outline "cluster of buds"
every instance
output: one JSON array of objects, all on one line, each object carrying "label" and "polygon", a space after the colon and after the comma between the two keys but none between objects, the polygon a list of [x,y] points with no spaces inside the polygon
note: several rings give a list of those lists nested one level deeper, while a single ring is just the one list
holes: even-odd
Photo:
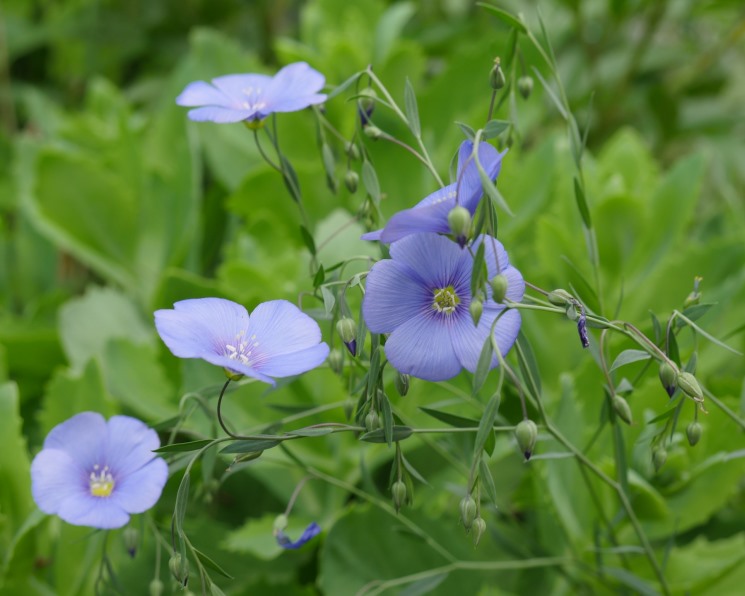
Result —
[{"label": "cluster of buds", "polygon": [[696,378],[692,373],[685,371],[679,371],[676,365],[672,361],[666,360],[661,363],[659,371],[659,378],[668,395],[672,398],[677,388],[702,407],[704,399],[703,392]]},{"label": "cluster of buds", "polygon": [[169,568],[172,575],[180,585],[185,587],[188,583],[189,569],[188,559],[182,557],[180,553],[174,552],[169,561]]}]

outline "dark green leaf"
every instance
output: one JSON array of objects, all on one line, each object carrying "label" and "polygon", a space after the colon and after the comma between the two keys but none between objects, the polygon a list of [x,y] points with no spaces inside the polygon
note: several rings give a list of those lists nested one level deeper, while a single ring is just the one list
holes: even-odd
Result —
[{"label": "dark green leaf", "polygon": [[511,126],[511,122],[503,120],[491,120],[484,126],[482,138],[484,139],[488,139],[497,137]]},{"label": "dark green leaf", "polygon": [[313,237],[309,231],[305,227],[301,225],[300,228],[302,240],[312,255],[316,255],[316,250],[315,243]]},{"label": "dark green leaf", "polygon": [[188,503],[190,483],[190,471],[187,467],[187,469],[183,476],[178,488],[174,511],[174,521],[176,532],[180,535],[183,531],[183,523]]},{"label": "dark green leaf", "polygon": [[471,283],[471,295],[476,296],[486,280],[487,270],[485,259],[485,243],[481,242],[478,247],[475,255],[473,261]]},{"label": "dark green leaf", "polygon": [[494,183],[490,180],[476,154],[474,158],[476,162],[483,190],[492,202],[503,210],[509,215],[513,215],[509,207]]},{"label": "dark green leaf", "polygon": [[642,350],[628,349],[621,352],[614,361],[609,370],[611,372],[625,365],[643,360],[649,360],[652,356],[647,352]]},{"label": "dark green leaf", "polygon": [[590,214],[586,200],[584,191],[577,177],[574,177],[574,187],[576,202],[584,224],[586,228],[590,229],[592,225]]},{"label": "dark green leaf", "polygon": [[391,446],[393,438],[393,428],[394,424],[392,410],[387,396],[382,392],[378,394],[379,396],[379,401],[382,417],[383,429],[387,444]]},{"label": "dark green leaf", "polygon": [[523,377],[527,384],[532,394],[537,398],[541,396],[542,387],[541,386],[541,380],[537,365],[536,359],[529,341],[521,329],[516,342],[518,361]]},{"label": "dark green leaf", "polygon": [[[717,305],[719,303],[704,303],[696,305],[687,308],[681,313],[691,321],[695,321],[705,315],[712,307]],[[681,319],[677,319],[676,323],[680,328],[687,324]]]},{"label": "dark green leaf", "polygon": [[361,71],[356,73],[350,77],[341,84],[334,88],[327,96],[326,102],[330,100],[346,90],[347,89],[358,80],[361,75],[365,72]]},{"label": "dark green leaf", "polygon": [[481,481],[481,484],[490,500],[497,506],[497,494],[495,484],[490,470],[486,462],[482,459],[479,464],[479,477]]},{"label": "dark green leaf", "polygon": [[[359,437],[359,440],[374,443],[386,443],[388,442],[383,429],[378,429],[365,433]],[[391,437],[394,442],[403,440],[409,437],[413,434],[413,430],[410,426],[397,425],[393,425]]]},{"label": "dark green leaf", "polygon": [[280,444],[281,440],[268,438],[266,439],[237,440],[221,450],[221,453],[250,453],[263,451],[274,447]]},{"label": "dark green leaf", "polygon": [[546,92],[565,121],[569,121],[569,115],[565,108],[548,83],[543,77],[538,69],[537,70],[534,66],[533,70],[537,78],[538,78]]},{"label": "dark green leaf", "polygon": [[280,155],[281,161],[283,177],[285,184],[293,199],[300,204],[302,198],[298,176],[290,162],[282,155]]},{"label": "dark green leaf", "polygon": [[320,265],[314,277],[313,284],[314,287],[317,288],[325,281],[325,275],[324,266]]},{"label": "dark green leaf", "polygon": [[485,381],[489,372],[493,358],[494,353],[490,335],[486,339],[482,347],[473,380],[472,395],[478,393]]},{"label": "dark green leaf", "polygon": [[501,400],[501,394],[498,390],[491,397],[487,403],[486,407],[480,422],[476,437],[474,449],[474,459],[479,458],[489,436],[494,434],[493,427],[499,408]]},{"label": "dark green leaf", "polygon": [[199,450],[213,442],[212,440],[196,440],[194,441],[177,443],[164,446],[152,451],[155,453],[187,452]]},{"label": "dark green leaf", "polygon": [[234,578],[229,574],[213,560],[205,554],[197,549],[193,547],[193,552],[197,555],[201,563],[206,567],[211,569],[229,580]]}]

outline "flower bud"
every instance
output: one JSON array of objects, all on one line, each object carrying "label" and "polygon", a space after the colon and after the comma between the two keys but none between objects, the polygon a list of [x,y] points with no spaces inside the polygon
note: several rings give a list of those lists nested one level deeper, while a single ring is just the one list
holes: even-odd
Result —
[{"label": "flower bud", "polygon": [[356,161],[360,159],[360,153],[358,148],[356,144],[352,142],[346,142],[345,149],[346,153],[350,159]]},{"label": "flower bud", "polygon": [[187,586],[189,570],[188,560],[182,557],[180,553],[176,552],[171,557],[169,561],[169,568],[173,577],[175,578],[177,582],[183,586]]},{"label": "flower bud", "polygon": [[483,311],[483,305],[481,300],[477,298],[473,298],[469,307],[469,311],[472,319],[475,326],[477,326]]},{"label": "flower bud", "polygon": [[675,369],[667,361],[663,361],[660,366],[659,371],[659,378],[669,397],[672,397],[675,391],[677,384],[677,379],[678,375]]},{"label": "flower bud", "polygon": [[150,596],[159,596],[163,593],[164,585],[160,579],[156,578],[150,582],[149,587],[149,592]]},{"label": "flower bud", "polygon": [[479,543],[486,529],[486,524],[484,519],[479,516],[474,520],[472,528],[473,533],[472,536],[474,546],[478,546]]},{"label": "flower bud", "polygon": [[583,308],[579,316],[577,323],[578,334],[583,348],[588,348],[590,344],[586,324],[586,316]]},{"label": "flower bud", "polygon": [[490,282],[492,290],[492,297],[495,302],[500,303],[504,301],[508,287],[508,280],[504,274],[499,274],[492,278]]},{"label": "flower bud", "polygon": [[136,528],[129,526],[123,532],[123,539],[125,547],[130,557],[134,558],[139,542],[139,532]]},{"label": "flower bud", "polygon": [[550,303],[556,306],[564,306],[568,304],[571,304],[574,300],[573,296],[561,288],[553,291],[549,292],[547,298]]},{"label": "flower bud", "polygon": [[528,99],[531,94],[533,87],[533,78],[527,75],[524,75],[518,79],[517,86],[519,92],[524,99]]},{"label": "flower bud", "polygon": [[471,214],[465,207],[458,205],[449,211],[448,218],[448,223],[451,231],[462,248],[464,247],[470,232],[471,224]]},{"label": "flower bud", "polygon": [[529,460],[533,452],[537,437],[538,432],[536,424],[531,419],[524,419],[515,427],[515,435],[521,451],[524,455],[525,459]]},{"label": "flower bud", "polygon": [[700,283],[704,278],[697,276],[694,279],[694,288],[692,292],[688,295],[684,302],[684,308],[686,308],[699,304],[701,298],[701,294],[698,289]]},{"label": "flower bud", "polygon": [[469,495],[460,500],[460,510],[461,520],[466,530],[470,530],[477,515],[477,506],[475,501],[471,495]]},{"label": "flower bud", "polygon": [[355,193],[358,187],[359,175],[353,170],[348,170],[345,175],[344,182],[346,187],[350,193]]},{"label": "flower bud", "polygon": [[374,111],[377,97],[377,94],[373,88],[369,87],[361,90],[358,99],[358,110],[362,126],[368,125],[370,117]]},{"label": "flower bud", "polygon": [[377,140],[383,136],[382,130],[376,126],[372,125],[368,125],[363,129],[366,135],[373,140]]},{"label": "flower bud", "polygon": [[343,370],[343,355],[341,351],[337,349],[334,349],[329,352],[329,355],[327,359],[330,367],[336,374],[341,374]]},{"label": "flower bud", "polygon": [[398,372],[397,373],[394,379],[394,384],[398,394],[402,397],[406,396],[409,390],[410,384],[410,375]]},{"label": "flower bud", "polygon": [[630,425],[632,424],[632,414],[628,403],[621,395],[613,394],[612,401],[613,407],[617,415],[625,422]]},{"label": "flower bud", "polygon": [[690,446],[695,446],[699,441],[701,437],[702,431],[702,427],[700,423],[695,421],[690,423],[687,427],[686,432],[687,438]]},{"label": "flower bud", "polygon": [[372,410],[365,416],[365,427],[368,432],[371,432],[380,428],[380,420],[378,415],[376,411]]},{"label": "flower bud", "polygon": [[703,401],[703,394],[699,384],[694,375],[688,372],[681,372],[677,378],[677,383],[679,387],[687,396],[691,397],[694,401],[701,402]]},{"label": "flower bud", "polygon": [[405,504],[407,496],[407,489],[405,484],[402,480],[398,480],[391,486],[391,491],[395,508],[396,508],[397,513],[404,504]]},{"label": "flower bud", "polygon": [[498,90],[504,87],[506,83],[505,76],[500,66],[501,62],[500,58],[496,57],[494,60],[494,65],[491,69],[489,79],[490,85],[494,90]]},{"label": "flower bud", "polygon": [[357,327],[354,320],[348,317],[343,317],[337,322],[336,327],[337,333],[345,344],[352,356],[356,356],[356,337]]},{"label": "flower bud", "polygon": [[667,459],[667,452],[665,448],[660,445],[653,450],[652,457],[653,465],[658,472],[665,463]]}]

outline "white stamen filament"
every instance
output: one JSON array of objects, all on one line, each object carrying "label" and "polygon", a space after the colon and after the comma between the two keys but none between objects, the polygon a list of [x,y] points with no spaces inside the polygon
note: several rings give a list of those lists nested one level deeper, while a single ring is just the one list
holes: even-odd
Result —
[{"label": "white stamen filament", "polygon": [[90,474],[89,479],[89,489],[92,496],[101,497],[109,497],[113,491],[115,484],[113,476],[108,466],[101,467],[97,464],[93,466],[93,470]]}]

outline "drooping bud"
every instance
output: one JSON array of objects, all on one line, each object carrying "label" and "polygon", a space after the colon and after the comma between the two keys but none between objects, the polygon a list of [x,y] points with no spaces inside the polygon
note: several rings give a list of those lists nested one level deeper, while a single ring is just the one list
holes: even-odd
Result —
[{"label": "drooping bud", "polygon": [[377,97],[377,94],[373,88],[369,87],[361,90],[359,94],[358,103],[358,112],[362,126],[368,125],[370,121],[369,119],[374,111]]},{"label": "drooping bud", "polygon": [[677,378],[678,387],[688,396],[697,402],[703,402],[703,393],[698,382],[693,374],[686,372],[681,372]]},{"label": "drooping bud", "polygon": [[352,142],[347,142],[345,146],[345,151],[349,158],[355,161],[359,160],[360,156],[359,150],[356,144]]},{"label": "drooping bud", "polygon": [[613,394],[612,401],[613,407],[617,415],[625,422],[630,425],[632,424],[632,414],[628,403],[621,395]]},{"label": "drooping bud", "polygon": [[460,501],[460,510],[461,520],[466,530],[470,530],[477,515],[477,506],[475,501],[470,494]]},{"label": "drooping bud", "polygon": [[273,530],[275,534],[284,531],[287,527],[288,523],[288,519],[286,515],[280,513],[275,519],[273,523]]},{"label": "drooping bud", "polygon": [[150,582],[149,587],[149,592],[150,596],[161,596],[163,592],[164,586],[163,582],[160,579],[156,578]]},{"label": "drooping bud", "polygon": [[536,424],[531,419],[524,419],[515,427],[515,435],[520,449],[526,460],[529,460],[532,455],[534,447],[536,442],[538,431]]},{"label": "drooping bud", "polygon": [[358,187],[359,179],[359,175],[353,170],[348,170],[345,175],[344,182],[346,187],[350,193],[355,193]]},{"label": "drooping bud", "polygon": [[590,344],[586,324],[586,316],[583,308],[580,313],[577,323],[578,334],[583,348],[588,348]]},{"label": "drooping bud", "polygon": [[663,361],[660,366],[659,371],[659,377],[661,382],[669,397],[672,397],[675,392],[677,384],[678,374],[674,368],[667,361]]},{"label": "drooping bud", "polygon": [[337,349],[332,349],[329,353],[328,360],[331,370],[337,374],[341,374],[343,370],[343,355],[341,351]]},{"label": "drooping bud", "polygon": [[467,208],[460,205],[458,205],[449,211],[448,218],[448,223],[451,231],[462,249],[465,245],[470,232],[471,224],[471,215]]},{"label": "drooping bud", "polygon": [[483,304],[481,300],[475,297],[474,297],[471,302],[469,309],[470,314],[472,319],[475,326],[477,326],[483,311]]},{"label": "drooping bud", "polygon": [[504,301],[508,287],[508,280],[504,274],[499,274],[491,279],[490,283],[492,290],[492,297],[495,302],[500,303]]},{"label": "drooping bud", "polygon": [[699,441],[701,437],[702,433],[702,428],[701,424],[696,421],[690,423],[687,427],[686,432],[687,438],[690,446],[695,446]]},{"label": "drooping bud", "polygon": [[410,375],[398,372],[397,373],[394,379],[394,385],[398,393],[402,397],[406,396],[409,390],[410,384]]},{"label": "drooping bud", "polygon": [[395,508],[397,512],[401,509],[401,507],[405,504],[407,496],[407,489],[405,484],[402,480],[398,480],[391,486],[391,491]]},{"label": "drooping bud", "polygon": [[481,539],[486,530],[486,523],[484,519],[479,516],[474,521],[472,527],[473,534],[472,535],[474,546],[478,546]]},{"label": "drooping bud", "polygon": [[371,432],[380,428],[380,421],[379,416],[375,410],[371,410],[365,417],[365,427],[368,432]]},{"label": "drooping bud", "polygon": [[348,349],[352,356],[356,356],[356,333],[357,329],[354,320],[348,317],[343,317],[337,322],[336,327],[337,333]]},{"label": "drooping bud", "polygon": [[136,553],[139,542],[139,532],[136,528],[129,526],[123,532],[123,539],[125,547],[130,557],[134,558]]},{"label": "drooping bud", "polygon": [[665,463],[667,459],[667,452],[665,448],[660,445],[653,450],[652,457],[653,465],[658,472]]},{"label": "drooping bud", "polygon": [[557,289],[550,292],[547,297],[548,301],[552,304],[556,306],[565,306],[572,303],[574,300],[573,296],[566,291],[562,289]]},{"label": "drooping bud", "polygon": [[183,586],[187,586],[189,570],[188,560],[182,557],[180,553],[174,552],[169,561],[169,568],[173,577],[175,578],[177,582]]},{"label": "drooping bud", "polygon": [[377,140],[383,136],[382,130],[376,126],[372,125],[368,125],[363,129],[366,135],[373,140]]},{"label": "drooping bud", "polygon": [[519,92],[524,99],[528,99],[532,92],[534,83],[532,77],[525,75],[518,79],[517,86]]},{"label": "drooping bud", "polygon": [[491,70],[489,78],[490,85],[494,90],[498,90],[504,87],[506,83],[505,75],[501,69],[501,61],[499,57],[494,58],[494,65]]},{"label": "drooping bud", "polygon": [[688,295],[684,302],[684,308],[699,304],[701,298],[701,294],[699,291],[699,285],[703,278],[697,275],[694,279],[694,288],[692,292]]}]

